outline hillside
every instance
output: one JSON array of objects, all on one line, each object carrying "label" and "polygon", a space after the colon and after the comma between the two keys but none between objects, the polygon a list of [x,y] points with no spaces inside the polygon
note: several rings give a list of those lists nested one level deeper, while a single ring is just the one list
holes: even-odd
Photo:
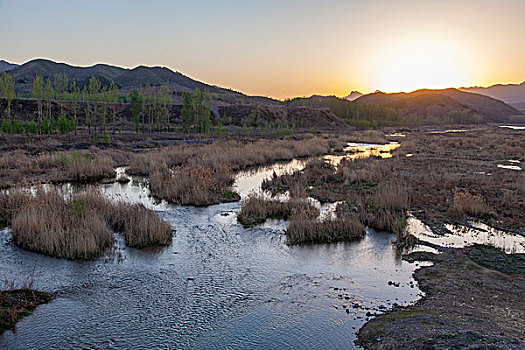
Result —
[{"label": "hillside", "polygon": [[521,103],[517,103],[509,104],[513,107],[519,110],[524,114],[525,114],[525,102],[519,102]]},{"label": "hillside", "polygon": [[514,115],[521,114],[521,112],[499,100],[483,95],[461,91],[455,89],[433,90],[424,89],[408,93],[394,93],[390,94],[378,92],[360,97],[355,101],[370,104],[379,105],[400,110],[403,115],[417,118],[444,117],[455,111],[466,111],[472,114],[477,114],[483,117],[483,121],[488,122],[503,122],[507,120],[510,115]]},{"label": "hillside", "polygon": [[17,67],[19,66],[17,64],[13,64],[8,62],[4,60],[0,60],[0,73],[6,71],[10,70]]},{"label": "hillside", "polygon": [[357,91],[352,91],[350,94],[342,98],[351,101],[353,101],[362,96],[363,96],[363,94]]},{"label": "hillside", "polygon": [[502,101],[508,104],[525,103],[525,82],[519,84],[499,84],[488,87],[478,87],[460,88],[461,91],[471,92],[489,96]]},{"label": "hillside", "polygon": [[227,103],[242,102],[267,103],[275,103],[276,101],[265,97],[249,96],[235,91],[204,83],[164,67],[149,67],[141,66],[131,69],[101,64],[88,67],[73,66],[63,63],[58,63],[44,59],[36,59],[9,70],[15,80],[15,86],[18,93],[28,94],[32,91],[32,87],[35,77],[39,75],[52,80],[55,74],[61,74],[65,73],[70,81],[76,80],[78,86],[86,85],[90,77],[96,77],[100,79],[103,85],[109,85],[112,79],[119,87],[122,93],[126,93],[132,90],[148,84],[154,86],[167,85],[174,94],[178,95],[185,91],[193,91],[197,88],[210,93],[217,94],[216,98]]}]

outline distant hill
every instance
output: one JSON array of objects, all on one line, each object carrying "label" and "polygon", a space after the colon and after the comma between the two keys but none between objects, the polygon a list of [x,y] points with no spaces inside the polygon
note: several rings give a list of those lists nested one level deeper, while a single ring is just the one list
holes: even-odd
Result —
[{"label": "distant hill", "polygon": [[525,102],[521,102],[519,103],[515,103],[509,104],[513,107],[519,110],[524,114],[525,114]]},{"label": "distant hill", "polygon": [[363,96],[363,94],[357,91],[352,91],[350,94],[344,97],[343,98],[343,99],[351,101],[353,101],[362,96]]},{"label": "distant hill", "polygon": [[378,92],[363,96],[355,101],[368,104],[380,105],[400,110],[406,116],[422,118],[435,117],[445,117],[455,111],[467,111],[473,114],[479,114],[487,122],[503,122],[507,120],[510,115],[522,114],[521,112],[499,100],[480,94],[461,91],[452,89],[436,90],[423,89],[408,93],[389,93]]},{"label": "distant hill", "polygon": [[507,85],[499,84],[488,87],[478,87],[460,88],[461,91],[471,92],[480,94],[492,97],[500,100],[508,104],[525,103],[525,82],[519,84],[509,84]]},{"label": "distant hill", "polygon": [[122,93],[126,93],[132,90],[148,84],[155,87],[162,85],[168,86],[172,92],[179,95],[185,91],[194,91],[196,87],[203,91],[215,94],[217,99],[227,102],[262,103],[273,103],[277,101],[266,97],[248,96],[235,91],[204,83],[164,67],[150,67],[140,66],[130,69],[103,64],[99,64],[88,67],[79,67],[44,59],[36,59],[9,70],[15,80],[15,87],[18,93],[29,94],[32,90],[34,80],[37,75],[41,75],[45,79],[49,78],[53,81],[54,74],[66,73],[70,82],[76,80],[79,86],[87,84],[90,77],[96,77],[100,79],[103,85],[108,85],[113,80],[119,87]]},{"label": "distant hill", "polygon": [[4,60],[0,60],[0,73],[6,71],[10,70],[17,67],[19,66],[17,64],[13,64],[8,62]]}]

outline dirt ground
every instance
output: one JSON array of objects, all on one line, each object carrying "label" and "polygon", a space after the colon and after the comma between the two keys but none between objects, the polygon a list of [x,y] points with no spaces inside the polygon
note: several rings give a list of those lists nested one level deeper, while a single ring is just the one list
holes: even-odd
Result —
[{"label": "dirt ground", "polygon": [[434,265],[417,270],[414,275],[421,289],[427,294],[413,306],[397,308],[366,323],[359,331],[356,343],[366,349],[525,349],[525,254],[507,255],[492,247],[476,245],[458,250],[450,250],[438,255],[427,253],[415,253],[405,258],[415,260],[432,260]]}]

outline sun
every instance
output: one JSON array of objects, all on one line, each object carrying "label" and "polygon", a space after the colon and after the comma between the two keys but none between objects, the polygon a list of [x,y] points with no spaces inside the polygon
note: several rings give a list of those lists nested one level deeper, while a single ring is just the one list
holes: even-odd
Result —
[{"label": "sun", "polygon": [[402,39],[399,44],[388,46],[378,52],[376,67],[376,85],[381,91],[388,92],[412,91],[423,88],[438,89],[463,86],[466,76],[466,67],[464,57],[460,49],[449,42],[424,39],[408,40]]}]

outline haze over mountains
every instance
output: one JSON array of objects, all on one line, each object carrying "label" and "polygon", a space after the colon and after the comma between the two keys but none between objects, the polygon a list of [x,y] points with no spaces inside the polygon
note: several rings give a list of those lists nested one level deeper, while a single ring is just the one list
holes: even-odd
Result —
[{"label": "haze over mountains", "polygon": [[456,89],[450,88],[451,89],[435,90],[425,89],[419,90],[409,93],[393,93],[389,94],[381,92],[374,93],[360,97],[356,101],[369,104],[375,104],[400,110],[404,115],[408,115],[416,117],[422,117],[431,116],[444,117],[453,111],[465,111],[485,117],[486,121],[495,122],[505,122],[508,116],[521,114],[521,112],[504,102],[485,95],[461,91]]},{"label": "haze over mountains", "polygon": [[[88,83],[89,78],[94,76],[100,79],[103,85],[108,85],[112,80],[119,86],[121,93],[126,93],[141,86],[150,85],[154,87],[162,85],[167,85],[175,96],[179,96],[183,91],[193,91],[197,88],[213,94],[215,100],[219,105],[232,104],[254,104],[275,105],[282,102],[270,98],[254,96],[249,96],[239,92],[195,80],[179,72],[174,72],[166,67],[150,67],[140,66],[130,69],[103,64],[98,64],[88,67],[78,67],[43,59],[35,59],[21,65],[11,64],[5,61],[0,61],[0,71],[8,71],[15,78],[15,86],[18,93],[27,95],[31,94],[34,78],[39,75],[52,80],[54,75],[66,73],[70,81],[75,80],[81,86]],[[382,105],[388,107],[398,109],[405,115],[422,118],[431,115],[438,116],[447,116],[450,112],[459,110],[481,115],[486,121],[497,122],[502,122],[511,115],[521,114],[525,109],[525,83],[520,84],[496,85],[486,88],[474,87],[470,88],[435,90],[424,89],[408,93],[398,93],[388,94],[380,92],[364,95],[357,91],[353,91],[343,99],[350,101],[356,101],[361,103]]]},{"label": "haze over mountains", "polygon": [[524,82],[520,84],[499,84],[488,87],[481,87],[459,88],[463,91],[485,95],[498,99],[519,109],[525,113],[525,82]]}]

